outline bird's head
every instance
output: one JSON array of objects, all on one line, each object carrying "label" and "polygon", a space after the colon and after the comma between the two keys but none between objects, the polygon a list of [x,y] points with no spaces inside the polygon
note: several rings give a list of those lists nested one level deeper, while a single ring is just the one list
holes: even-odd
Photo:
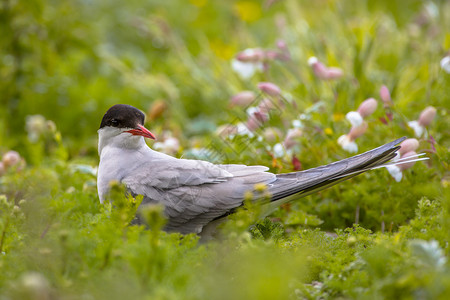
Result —
[{"label": "bird's head", "polygon": [[153,139],[156,137],[147,129],[143,126],[145,119],[145,114],[138,109],[130,105],[118,104],[113,106],[107,111],[103,117],[98,131],[99,137],[99,154],[104,146],[108,145],[126,148],[138,148],[143,142],[143,137]]}]

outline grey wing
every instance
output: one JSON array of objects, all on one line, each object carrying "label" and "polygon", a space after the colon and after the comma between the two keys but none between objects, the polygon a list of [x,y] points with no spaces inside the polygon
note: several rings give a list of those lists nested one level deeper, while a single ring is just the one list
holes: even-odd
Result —
[{"label": "grey wing", "polygon": [[127,177],[122,180],[133,194],[144,195],[143,204],[152,203],[162,203],[165,208],[165,213],[168,219],[166,230],[184,233],[200,233],[204,226],[216,218],[225,215],[231,210],[241,205],[246,191],[253,190],[255,184],[260,183],[269,184],[276,179],[274,174],[266,172],[269,168],[261,166],[229,165],[216,165],[202,161],[178,159],[170,159],[144,164],[134,171],[132,176]]}]

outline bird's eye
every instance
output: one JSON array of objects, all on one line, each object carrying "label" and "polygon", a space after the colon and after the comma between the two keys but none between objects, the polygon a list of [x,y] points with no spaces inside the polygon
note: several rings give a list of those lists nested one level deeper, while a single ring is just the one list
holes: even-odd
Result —
[{"label": "bird's eye", "polygon": [[111,125],[114,126],[118,126],[119,124],[119,120],[115,119],[112,119],[111,121]]}]

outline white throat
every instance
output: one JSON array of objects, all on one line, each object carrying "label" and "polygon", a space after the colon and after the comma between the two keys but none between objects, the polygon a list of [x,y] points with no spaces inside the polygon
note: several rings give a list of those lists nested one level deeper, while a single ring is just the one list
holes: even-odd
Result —
[{"label": "white throat", "polygon": [[133,135],[125,131],[130,130],[125,128],[105,127],[98,130],[99,141],[98,146],[98,151],[100,158],[105,148],[110,148],[134,149],[138,149],[142,147],[148,147],[145,142],[144,137],[140,136]]}]

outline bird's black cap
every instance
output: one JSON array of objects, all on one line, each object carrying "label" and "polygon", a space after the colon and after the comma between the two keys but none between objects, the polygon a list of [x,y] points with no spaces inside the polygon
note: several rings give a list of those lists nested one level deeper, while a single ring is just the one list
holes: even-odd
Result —
[{"label": "bird's black cap", "polygon": [[130,105],[122,104],[118,104],[113,106],[107,111],[103,117],[100,125],[100,129],[106,126],[121,128],[137,128],[137,125],[143,125],[145,120],[145,115],[138,109]]}]

